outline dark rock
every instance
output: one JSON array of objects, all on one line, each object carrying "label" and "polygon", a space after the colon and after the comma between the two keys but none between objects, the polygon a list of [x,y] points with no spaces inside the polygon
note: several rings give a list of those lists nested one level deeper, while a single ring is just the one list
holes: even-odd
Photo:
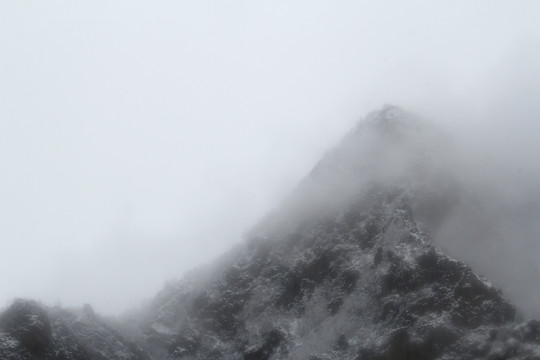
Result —
[{"label": "dark rock", "polygon": [[346,294],[349,294],[353,292],[360,277],[360,273],[356,270],[348,269],[349,270],[344,270],[342,274],[339,276],[338,280],[340,289]]},{"label": "dark rock", "polygon": [[264,342],[260,346],[249,349],[244,352],[244,360],[268,360],[272,356],[275,351],[280,345],[284,338],[284,334],[280,330],[276,329],[272,329],[272,330],[268,332],[264,338]]},{"label": "dark rock", "polygon": [[335,314],[339,311],[339,309],[343,303],[343,298],[341,297],[337,297],[335,298],[334,298],[328,303],[327,308],[330,313],[330,314],[334,315]]},{"label": "dark rock", "polygon": [[343,351],[348,349],[349,347],[349,343],[345,334],[341,334],[338,339],[336,343],[336,349],[340,351]]},{"label": "dark rock", "polygon": [[22,299],[17,299],[0,317],[0,328],[18,340],[26,350],[35,355],[43,355],[52,342],[52,333],[50,321],[44,309],[35,301]]},{"label": "dark rock", "polygon": [[385,346],[387,350],[384,354],[384,359],[393,360],[431,360],[436,358],[436,354],[431,347],[430,344],[426,344],[420,343],[411,339],[406,329],[399,329],[392,333],[389,340]]}]

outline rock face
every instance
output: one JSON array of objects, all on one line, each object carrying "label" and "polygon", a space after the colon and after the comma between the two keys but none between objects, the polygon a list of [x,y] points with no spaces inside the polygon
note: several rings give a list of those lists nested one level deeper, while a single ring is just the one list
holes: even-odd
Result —
[{"label": "rock face", "polygon": [[445,138],[439,132],[396,107],[385,107],[382,111],[372,114],[339,145],[325,156],[281,208],[269,215],[253,228],[245,241],[208,268],[195,272],[167,285],[152,302],[123,325],[125,332],[139,347],[126,341],[87,306],[82,311],[43,308],[31,301],[16,301],[0,318],[0,359],[140,359],[232,359],[256,360],[289,359],[321,360],[336,359],[367,360],[502,359],[540,359],[540,323],[536,321],[521,322],[513,307],[496,288],[473,272],[470,267],[443,254],[432,241],[431,235],[461,200],[464,189],[448,174],[453,160],[445,155]]}]

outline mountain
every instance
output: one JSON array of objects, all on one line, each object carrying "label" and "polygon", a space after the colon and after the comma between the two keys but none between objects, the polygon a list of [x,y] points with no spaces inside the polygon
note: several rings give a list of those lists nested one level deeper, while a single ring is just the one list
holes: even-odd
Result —
[{"label": "mountain", "polygon": [[466,208],[468,190],[452,174],[456,159],[448,150],[452,145],[444,133],[397,107],[388,106],[370,115],[334,149],[327,153],[282,207],[262,220],[250,233],[244,243],[203,274],[197,273],[171,284],[157,296],[139,327],[141,341],[157,357],[175,359],[444,359],[531,359],[540,354],[537,322],[516,323],[516,309],[488,282],[473,272],[470,267],[441,253],[433,242],[428,231],[436,232],[445,219],[457,207]]},{"label": "mountain", "polygon": [[387,106],[371,114],[346,136],[338,146],[327,153],[299,185],[290,198],[251,229],[244,241],[209,267],[195,271],[167,285],[151,302],[120,323],[103,320],[88,307],[79,311],[48,308],[29,300],[18,300],[0,316],[0,359],[234,359],[257,360],[284,359],[424,360],[433,359],[540,359],[540,321],[522,321],[515,307],[494,287],[465,264],[444,254],[430,234],[439,234],[456,209],[466,211],[476,203],[474,193],[454,173],[458,160],[450,149],[454,146],[444,133],[418,117],[393,106]]}]

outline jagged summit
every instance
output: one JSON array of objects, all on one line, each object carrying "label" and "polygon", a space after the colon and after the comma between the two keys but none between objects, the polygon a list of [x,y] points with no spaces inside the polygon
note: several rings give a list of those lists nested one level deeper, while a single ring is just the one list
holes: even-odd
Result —
[{"label": "jagged summit", "polygon": [[[419,212],[423,223],[432,203],[438,203],[440,208],[432,213],[442,213],[455,201],[459,186],[451,173],[452,161],[449,140],[445,133],[432,124],[419,117],[396,106],[387,105],[380,110],[373,112],[360,121],[356,127],[344,137],[338,145],[328,151],[316,165],[307,177],[301,182],[293,196],[285,202],[284,209],[279,210],[285,217],[297,219],[292,213],[310,215],[314,212],[335,210],[356,199],[374,186],[384,186],[399,187],[406,190],[410,197],[410,207]],[[437,228],[436,221],[430,221],[429,227]]]},{"label": "jagged summit", "polygon": [[396,105],[386,104],[380,110],[374,111],[368,114],[363,122],[368,125],[376,127],[381,130],[390,130],[404,125],[409,124],[413,121],[414,115],[407,112],[402,108]]},{"label": "jagged summit", "polygon": [[[379,182],[383,179],[372,178],[380,173],[368,170],[378,170],[365,168],[367,166],[374,167],[378,164],[378,169],[396,167],[403,172],[410,170],[410,161],[417,161],[421,158],[426,156],[428,151],[438,150],[440,142],[448,141],[440,130],[417,115],[408,112],[399,107],[391,105],[385,105],[381,110],[372,112],[359,122],[357,126],[343,139],[339,145],[329,151],[316,166],[313,173],[317,172],[320,168],[325,166],[346,171],[364,170],[363,173],[356,172],[352,174],[357,182],[367,179]],[[343,176],[342,172],[337,172],[335,176]]]}]

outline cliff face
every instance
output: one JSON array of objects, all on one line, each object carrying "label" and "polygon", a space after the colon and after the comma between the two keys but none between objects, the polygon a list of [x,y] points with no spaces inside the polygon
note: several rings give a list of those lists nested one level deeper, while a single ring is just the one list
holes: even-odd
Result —
[{"label": "cliff face", "polygon": [[123,337],[89,309],[77,311],[45,309],[32,302],[18,301],[0,317],[0,359],[244,359],[248,360],[293,359],[417,360],[440,359],[540,359],[540,322],[520,322],[514,308],[495,287],[473,272],[470,267],[443,254],[433,242],[429,232],[436,232],[449,214],[460,208],[470,195],[457,179],[451,176],[454,163],[446,136],[414,116],[394,107],[387,107],[372,114],[346,137],[339,146],[327,153],[281,208],[270,214],[251,230],[245,241],[208,268],[185,276],[182,280],[169,283],[148,306],[134,315],[131,322],[122,324]]}]

